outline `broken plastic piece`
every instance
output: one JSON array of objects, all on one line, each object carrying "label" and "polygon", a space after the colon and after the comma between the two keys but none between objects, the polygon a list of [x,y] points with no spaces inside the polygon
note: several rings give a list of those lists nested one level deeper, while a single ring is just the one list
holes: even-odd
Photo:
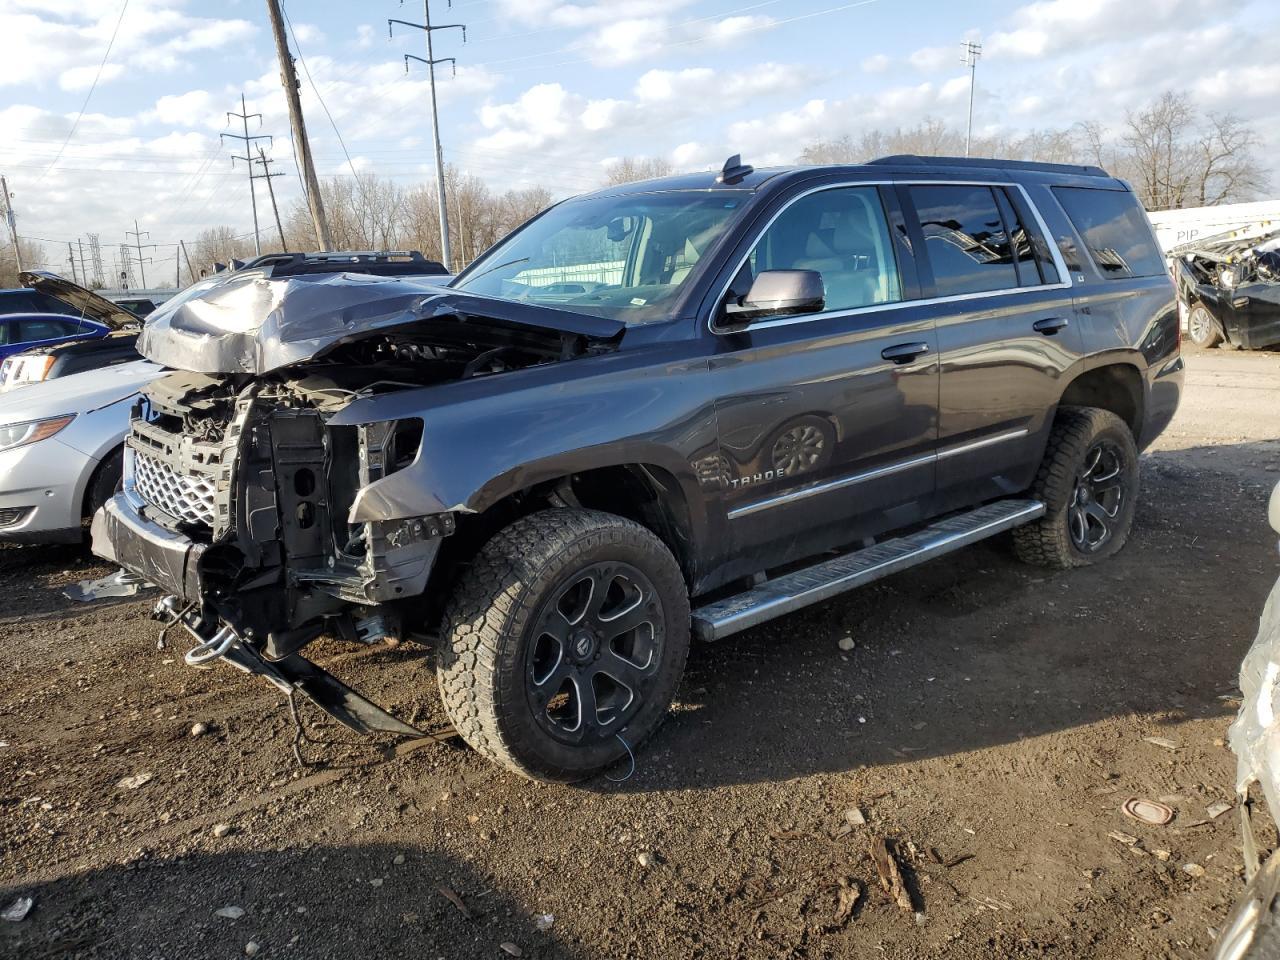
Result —
[{"label": "broken plastic piece", "polygon": [[34,905],[34,900],[30,897],[20,897],[16,899],[0,913],[0,918],[13,922],[20,922],[24,920]]},{"label": "broken plastic piece", "polygon": [[1170,807],[1162,803],[1138,798],[1130,798],[1123,803],[1121,807],[1122,812],[1135,820],[1154,825],[1165,825],[1172,821],[1175,812]]},{"label": "broken plastic piece", "polygon": [[142,589],[153,587],[145,579],[122,568],[114,574],[94,580],[84,580],[63,589],[63,595],[72,600],[79,602],[92,602],[100,599],[130,597],[137,595]]}]

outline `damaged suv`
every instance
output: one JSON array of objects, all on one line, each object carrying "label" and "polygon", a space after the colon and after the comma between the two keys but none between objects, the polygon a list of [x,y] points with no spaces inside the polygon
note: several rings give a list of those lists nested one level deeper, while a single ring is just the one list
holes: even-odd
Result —
[{"label": "damaged suv", "polygon": [[165,590],[157,612],[195,636],[188,664],[228,662],[315,702],[355,730],[418,733],[301,655],[321,634],[357,643],[426,633],[437,638],[436,668],[444,706],[463,738],[484,755],[534,779],[580,780],[627,756],[665,717],[694,636],[711,641],[1008,529],[1023,559],[1062,568],[1098,562],[1125,544],[1138,494],[1138,454],[1171,420],[1183,379],[1174,292],[1146,218],[1128,186],[1093,167],[897,157],[857,166],[756,171],[733,157],[722,171],[619,186],[557,204],[496,245],[442,290],[398,279],[334,275],[276,280],[242,271],[195,286],[148,318],[140,352],[175,371],[147,386],[128,440],[124,488],[94,519],[94,549]]}]

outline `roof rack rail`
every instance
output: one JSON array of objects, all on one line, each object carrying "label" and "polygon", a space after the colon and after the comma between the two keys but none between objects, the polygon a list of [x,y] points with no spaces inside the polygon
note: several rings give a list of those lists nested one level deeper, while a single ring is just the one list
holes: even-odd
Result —
[{"label": "roof rack rail", "polygon": [[868,162],[873,165],[927,166],[977,168],[1007,168],[1027,171],[1110,178],[1110,174],[1097,165],[1083,165],[985,158],[970,158],[903,154],[881,157]]},{"label": "roof rack rail", "polygon": [[272,276],[278,277],[310,273],[324,273],[341,272],[348,266],[354,272],[393,275],[398,273],[415,274],[448,275],[448,271],[441,263],[426,259],[421,252],[416,251],[336,251],[314,252],[279,252],[260,255],[243,261],[233,260],[230,266],[231,270],[255,269],[269,269]]}]

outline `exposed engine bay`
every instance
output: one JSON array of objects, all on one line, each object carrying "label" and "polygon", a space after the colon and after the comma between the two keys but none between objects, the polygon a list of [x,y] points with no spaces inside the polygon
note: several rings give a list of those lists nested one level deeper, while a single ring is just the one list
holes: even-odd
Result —
[{"label": "exposed engine bay", "polygon": [[1267,228],[1239,230],[1176,247],[1170,251],[1180,303],[1189,311],[1199,308],[1208,312],[1207,319],[1216,326],[1216,338],[1247,349],[1257,349],[1280,343],[1280,231]]}]

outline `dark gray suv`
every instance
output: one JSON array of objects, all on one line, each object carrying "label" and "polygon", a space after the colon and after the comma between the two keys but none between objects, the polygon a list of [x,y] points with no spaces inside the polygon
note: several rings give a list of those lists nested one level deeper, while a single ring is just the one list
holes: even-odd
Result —
[{"label": "dark gray suv", "polygon": [[1138,456],[1174,416],[1183,376],[1174,290],[1146,218],[1129,186],[1092,167],[894,156],[862,166],[756,171],[733,157],[723,170],[615,187],[554,205],[493,248],[443,289],[392,278],[231,275],[163,306],[147,321],[140,352],[176,370],[147,388],[128,442],[125,488],[95,519],[94,548],[165,589],[157,614],[190,630],[194,666],[225,660],[312,699],[355,730],[418,734],[301,656],[322,633],[356,642],[434,635],[441,697],[461,736],[482,753],[529,777],[572,781],[602,770],[651,734],[667,711],[693,636],[713,640],[1008,529],[1021,558],[1059,568],[1095,563],[1124,546],[1138,496]]}]

